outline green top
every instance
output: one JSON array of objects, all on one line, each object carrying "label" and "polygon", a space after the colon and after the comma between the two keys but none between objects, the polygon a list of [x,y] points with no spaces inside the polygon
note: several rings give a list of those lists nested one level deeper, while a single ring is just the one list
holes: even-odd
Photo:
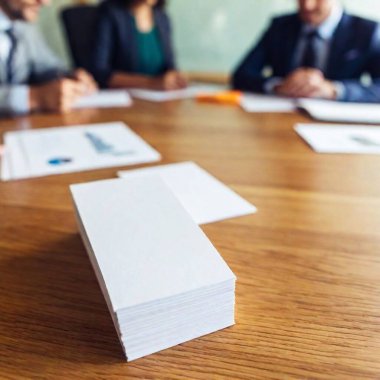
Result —
[{"label": "green top", "polygon": [[135,28],[137,40],[138,62],[138,66],[137,70],[139,74],[154,76],[161,75],[164,71],[165,63],[163,50],[161,44],[157,28],[155,27],[149,32],[140,32],[137,28],[135,23]]}]

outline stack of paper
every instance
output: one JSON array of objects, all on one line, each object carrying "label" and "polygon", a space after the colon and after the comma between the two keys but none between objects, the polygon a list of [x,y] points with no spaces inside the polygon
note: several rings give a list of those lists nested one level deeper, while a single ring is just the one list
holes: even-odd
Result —
[{"label": "stack of paper", "polygon": [[236,278],[211,243],[160,178],[152,177],[127,180],[119,179],[71,186],[80,231],[124,350],[129,361],[170,347],[230,326],[234,324],[234,294]]},{"label": "stack of paper", "polygon": [[18,179],[102,168],[137,164],[158,161],[161,155],[151,147],[124,124],[120,122],[112,123],[97,124],[68,127],[62,127],[12,132],[5,133],[4,138],[5,144],[3,158],[1,162],[1,176],[2,180]]},{"label": "stack of paper", "polygon": [[349,125],[344,126],[323,124],[299,124],[294,127],[296,131],[317,153],[334,153],[357,154],[380,154],[380,127],[371,126]]},{"label": "stack of paper", "polygon": [[350,103],[323,100],[309,99],[298,100],[298,107],[306,111],[309,115],[315,119],[323,121],[358,123],[380,124],[380,108],[378,104]]},{"label": "stack of paper", "polygon": [[95,93],[81,98],[75,103],[74,107],[75,109],[88,108],[104,108],[123,107],[127,107],[132,105],[132,100],[130,96],[126,90],[102,90]]},{"label": "stack of paper", "polygon": [[190,84],[187,88],[178,90],[166,91],[151,90],[139,89],[130,89],[129,92],[131,96],[135,98],[153,102],[163,102],[184,99],[193,98],[200,94],[210,94],[218,92],[226,88],[224,86],[208,84]]},{"label": "stack of paper", "polygon": [[297,110],[297,107],[294,99],[281,97],[277,96],[261,95],[257,94],[243,94],[240,103],[241,106],[246,112],[255,113],[271,112],[272,113],[276,112],[281,113],[293,112]]},{"label": "stack of paper", "polygon": [[124,179],[145,178],[154,175],[159,175],[197,224],[205,224],[229,218],[251,214],[257,211],[256,208],[218,180],[193,162],[185,162],[181,163],[138,169],[125,171],[121,171],[117,174]]}]

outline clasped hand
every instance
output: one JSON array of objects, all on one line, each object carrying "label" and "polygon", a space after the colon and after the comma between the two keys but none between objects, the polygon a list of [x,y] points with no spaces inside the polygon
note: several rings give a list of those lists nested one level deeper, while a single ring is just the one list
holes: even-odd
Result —
[{"label": "clasped hand", "polygon": [[308,68],[299,68],[286,77],[275,89],[276,94],[289,97],[306,98],[336,99],[337,95],[336,87],[333,82],[326,79],[320,70]]}]

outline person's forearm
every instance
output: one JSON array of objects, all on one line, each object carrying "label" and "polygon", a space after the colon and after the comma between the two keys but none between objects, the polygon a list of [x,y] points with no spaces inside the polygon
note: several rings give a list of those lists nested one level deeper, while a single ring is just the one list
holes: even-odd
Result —
[{"label": "person's forearm", "polygon": [[40,100],[39,96],[38,87],[36,86],[30,86],[29,89],[29,110],[31,111],[35,111],[39,110],[40,106]]},{"label": "person's forearm", "polygon": [[151,77],[143,75],[131,74],[116,72],[111,77],[108,83],[108,88],[141,88],[152,89],[157,90],[162,88],[162,81],[157,77]]},{"label": "person's forearm", "polygon": [[345,91],[344,98],[341,100],[348,102],[355,102],[376,103],[380,103],[380,79],[374,79],[372,84],[368,86],[363,85],[359,80],[344,80],[340,82],[345,86]]}]

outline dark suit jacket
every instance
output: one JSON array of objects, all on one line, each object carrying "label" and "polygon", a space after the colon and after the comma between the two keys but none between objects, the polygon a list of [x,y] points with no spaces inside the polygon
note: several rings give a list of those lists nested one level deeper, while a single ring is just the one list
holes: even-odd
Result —
[{"label": "dark suit jacket", "polygon": [[[375,38],[378,32],[379,25],[375,22],[344,13],[333,37],[325,75],[327,79],[342,82],[346,90],[344,101],[371,102],[380,102],[380,43]],[[263,68],[268,66],[272,68],[274,77],[285,77],[295,69],[293,65],[294,55],[302,28],[302,22],[296,13],[274,19],[271,25],[257,45],[242,62],[233,75],[233,87],[244,91],[263,92],[266,79],[262,74]],[[361,85],[360,78],[363,73],[369,73],[373,81],[372,85],[368,87]]]},{"label": "dark suit jacket", "polygon": [[[118,71],[132,73],[136,73],[138,65],[138,50],[134,25],[134,18],[120,1],[108,0],[99,5],[99,11],[97,27],[95,29],[93,58],[90,70],[101,87],[106,87],[109,80],[113,72]],[[154,9],[154,16],[155,26],[157,27],[161,42],[165,60],[165,71],[173,69],[175,66],[171,38],[171,29],[168,17],[162,10]]]}]

